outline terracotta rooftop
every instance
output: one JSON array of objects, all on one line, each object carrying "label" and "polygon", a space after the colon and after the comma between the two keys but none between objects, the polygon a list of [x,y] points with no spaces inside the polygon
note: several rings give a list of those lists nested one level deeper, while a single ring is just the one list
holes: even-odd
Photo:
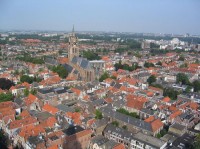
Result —
[{"label": "terracotta rooftop", "polygon": [[48,104],[45,104],[42,109],[44,110],[42,111],[46,111],[54,115],[58,112],[60,111],[56,108]]}]

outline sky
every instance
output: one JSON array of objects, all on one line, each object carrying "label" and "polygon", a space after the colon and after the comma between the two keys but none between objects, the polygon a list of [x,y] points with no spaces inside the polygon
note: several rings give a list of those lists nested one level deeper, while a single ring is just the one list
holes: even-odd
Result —
[{"label": "sky", "polygon": [[70,31],[74,23],[76,31],[106,31],[123,32],[146,33],[168,33],[183,34],[187,33],[200,35],[200,0],[0,0],[0,30],[42,30],[65,31]]}]

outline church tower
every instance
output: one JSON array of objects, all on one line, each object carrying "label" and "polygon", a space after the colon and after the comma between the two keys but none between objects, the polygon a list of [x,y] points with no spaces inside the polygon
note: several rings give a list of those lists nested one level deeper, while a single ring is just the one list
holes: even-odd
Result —
[{"label": "church tower", "polygon": [[70,62],[73,58],[75,56],[79,57],[79,50],[77,46],[78,38],[75,36],[74,27],[73,25],[72,33],[69,35],[69,43],[68,54],[68,58]]}]

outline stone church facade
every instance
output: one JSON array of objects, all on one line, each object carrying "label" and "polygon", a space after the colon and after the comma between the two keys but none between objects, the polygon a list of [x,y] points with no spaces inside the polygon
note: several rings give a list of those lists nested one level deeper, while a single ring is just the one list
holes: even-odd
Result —
[{"label": "stone church facade", "polygon": [[78,38],[75,36],[74,27],[73,30],[71,34],[69,35],[69,39],[68,56],[68,63],[64,65],[67,70],[69,73],[69,77],[74,77],[78,79],[78,80],[87,81],[85,82],[94,81],[96,78],[97,80],[104,71],[105,63],[105,62],[101,60],[89,61],[86,58],[80,57],[79,50],[80,50],[77,44],[78,44]]}]

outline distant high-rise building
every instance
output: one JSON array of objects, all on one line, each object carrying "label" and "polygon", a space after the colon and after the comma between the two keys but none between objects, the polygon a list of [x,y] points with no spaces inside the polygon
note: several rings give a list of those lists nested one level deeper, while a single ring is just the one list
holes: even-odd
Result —
[{"label": "distant high-rise building", "polygon": [[150,49],[150,42],[149,42],[145,40],[144,40],[141,45],[141,48],[144,49]]},{"label": "distant high-rise building", "polygon": [[187,33],[183,36],[186,37],[190,37],[190,35],[191,34]]}]

